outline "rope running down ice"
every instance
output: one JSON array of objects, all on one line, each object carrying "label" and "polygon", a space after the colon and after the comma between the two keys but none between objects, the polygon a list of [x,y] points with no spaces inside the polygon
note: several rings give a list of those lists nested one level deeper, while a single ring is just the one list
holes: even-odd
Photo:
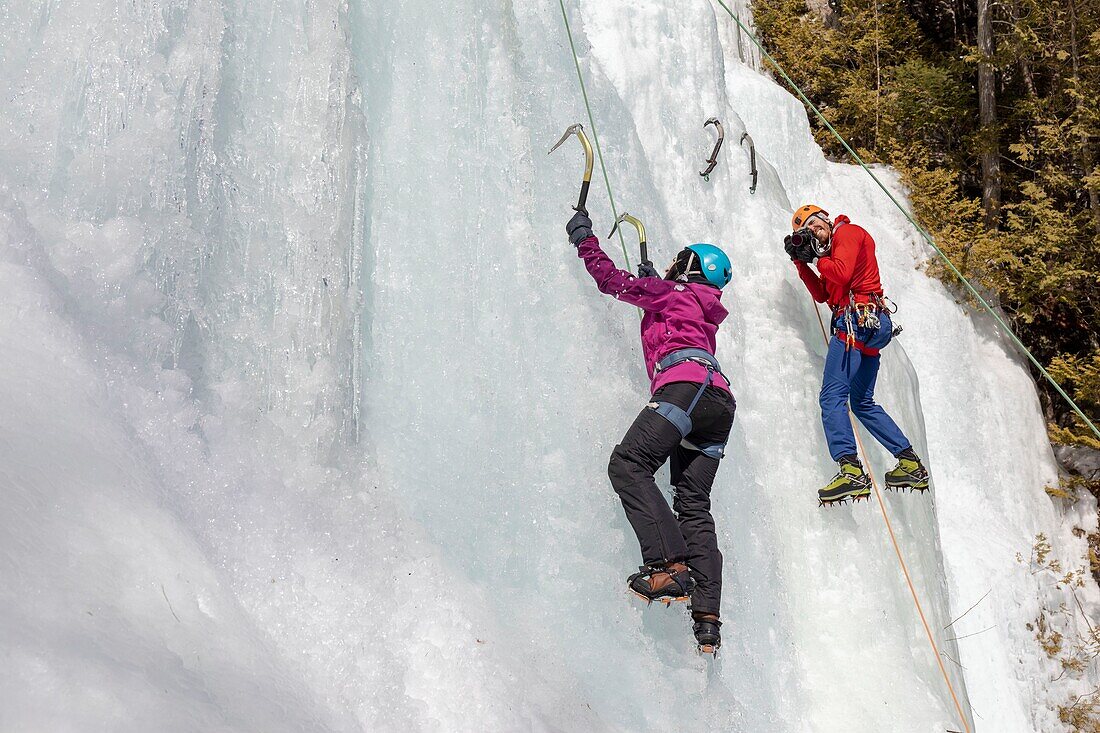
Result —
[{"label": "rope running down ice", "polygon": [[[1096,428],[1092,423],[1038,362],[997,314],[935,244],[930,236],[909,214],[835,129],[755,37],[736,16],[723,0],[716,0],[805,102],[809,105],[831,132],[914,226],[999,323],[1061,394],[1095,432]],[[889,537],[926,635],[965,732],[970,733],[969,725],[960,701],[944,665],[941,654],[930,627],[886,509],[881,490],[871,471],[867,473],[871,481]],[[866,452],[853,415],[849,409],[849,416],[862,461],[869,466]],[[815,303],[814,308],[826,346],[829,340],[820,312]]]},{"label": "rope running down ice", "polygon": [[[929,234],[915,221],[847,143],[832,127],[819,111],[755,37],[741,22],[722,0],[716,0],[747,35],[799,95],[814,111],[827,127],[917,229],[979,301],[992,315],[1013,340],[1090,427],[1100,438],[1100,432],[1019,340],[1012,331],[935,244]],[[900,565],[927,636],[964,728],[969,733],[966,717],[942,661],[941,657],[889,519],[878,483],[871,477],[883,518]],[[559,0],[560,7],[589,120],[602,173],[614,216],[619,218],[604,160],[592,111],[563,0]],[[855,434],[861,454],[866,462],[866,452],[857,430]],[[621,230],[619,238],[629,268],[629,257]],[[820,313],[815,307],[822,333],[827,343],[828,339]]]},{"label": "rope running down ice", "polygon": [[[868,470],[867,474],[872,484],[888,534],[913,600],[915,606],[939,667],[966,733],[971,733],[958,697],[945,668],[940,651],[926,617],[916,589],[901,550],[891,522],[887,513],[881,490],[872,472]],[[861,458],[864,464],[869,466],[867,453],[860,436],[854,416],[849,408],[849,416]],[[829,339],[819,310],[815,302],[814,308],[827,347]]]},{"label": "rope running down ice", "polygon": [[935,243],[931,235],[920,225],[836,130],[796,83],[789,77],[783,68],[755,36],[732,11],[723,0],[716,0],[804,102],[859,165],[874,181],[917,230],[982,306],[990,313],[1002,329],[1098,438],[1100,438],[1100,430],[1014,333],[1011,328]]},{"label": "rope running down ice", "polygon": [[[562,14],[582,94],[586,108],[596,150],[599,160],[602,173],[615,219],[618,220],[618,214],[603,156],[595,123],[579,62],[568,18],[564,4],[564,0],[559,0]],[[621,228],[618,233],[624,256],[626,258],[627,270],[630,270],[630,260]]]}]

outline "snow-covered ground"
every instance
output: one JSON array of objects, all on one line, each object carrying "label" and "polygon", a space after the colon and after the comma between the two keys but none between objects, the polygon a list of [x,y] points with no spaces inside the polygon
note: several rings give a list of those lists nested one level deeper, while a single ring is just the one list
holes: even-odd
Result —
[{"label": "snow-covered ground", "polygon": [[[622,589],[638,550],[604,473],[609,452],[647,397],[633,309],[597,294],[562,232],[583,165],[578,145],[545,155],[566,125],[586,119],[558,5],[527,0],[493,3],[158,0],[32,0],[0,6],[0,497],[0,730],[734,730],[802,733],[963,730],[874,504],[821,512],[814,490],[831,475],[815,399],[825,350],[811,302],[780,246],[792,205],[813,200],[871,230],[904,334],[886,352],[878,394],[927,457],[936,481],[934,496],[887,495],[885,503],[972,731],[1060,731],[1054,706],[1098,686],[1095,673],[1062,676],[1028,627],[1042,612],[1072,640],[1100,599],[1090,580],[1074,598],[1024,562],[1041,531],[1068,568],[1083,564],[1085,545],[1071,530],[1095,526],[1094,506],[1056,507],[1042,490],[1057,474],[1029,374],[986,318],[973,316],[920,268],[931,252],[861,170],[824,161],[797,101],[756,69],[756,58],[718,5],[632,0],[567,2],[618,207],[643,218],[659,265],[689,241],[717,241],[736,264],[718,354],[737,391],[739,414],[713,499],[726,566],[724,648],[715,662],[695,655],[685,610],[638,607]],[[697,175],[714,137],[701,123],[714,114],[726,124],[726,149],[709,183]],[[614,219],[598,169],[589,207],[602,235]],[[742,130],[755,138],[761,176],[752,196]],[[881,474],[890,456],[873,447],[871,464]]]}]

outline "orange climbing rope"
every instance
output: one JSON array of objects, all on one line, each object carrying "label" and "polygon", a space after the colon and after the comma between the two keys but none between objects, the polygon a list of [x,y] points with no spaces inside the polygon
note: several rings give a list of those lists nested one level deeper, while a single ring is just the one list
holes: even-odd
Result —
[{"label": "orange climbing rope", "polygon": [[[928,622],[886,509],[881,490],[872,472],[868,470],[867,472],[872,484],[889,537],[915,606],[940,670],[960,718],[965,733],[970,733],[970,729],[959,699],[942,660],[942,656]],[[849,416],[862,461],[869,467],[867,454],[859,433],[855,417],[849,408]],[[829,340],[820,311],[815,301],[814,308],[827,347]]]}]

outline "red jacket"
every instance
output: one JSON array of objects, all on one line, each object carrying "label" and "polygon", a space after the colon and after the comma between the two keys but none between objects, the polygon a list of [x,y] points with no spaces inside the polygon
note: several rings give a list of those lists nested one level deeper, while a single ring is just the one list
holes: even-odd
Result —
[{"label": "red jacket", "polygon": [[834,310],[846,306],[851,302],[868,302],[870,295],[883,295],[873,238],[862,227],[852,224],[847,216],[839,215],[833,226],[832,243],[830,255],[817,259],[817,266],[820,276],[807,264],[801,261],[795,261],[800,277],[816,302],[826,302]]}]

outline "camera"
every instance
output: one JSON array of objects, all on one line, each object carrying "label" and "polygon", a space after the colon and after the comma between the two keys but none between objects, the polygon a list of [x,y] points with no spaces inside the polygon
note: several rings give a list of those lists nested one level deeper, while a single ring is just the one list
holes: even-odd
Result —
[{"label": "camera", "polygon": [[807,262],[812,262],[815,258],[824,256],[828,253],[830,248],[828,244],[821,244],[813,234],[809,228],[802,228],[788,235],[784,239],[785,250],[794,258]]},{"label": "camera", "polygon": [[813,246],[817,241],[809,228],[802,228],[785,237],[785,244],[790,243],[793,247],[798,248],[809,246]]}]

